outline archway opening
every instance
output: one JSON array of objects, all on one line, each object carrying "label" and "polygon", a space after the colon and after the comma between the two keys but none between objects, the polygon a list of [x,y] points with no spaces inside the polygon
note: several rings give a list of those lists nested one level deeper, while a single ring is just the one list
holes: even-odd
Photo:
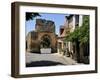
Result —
[{"label": "archway opening", "polygon": [[51,41],[49,40],[51,40],[49,35],[44,35],[41,39],[41,45],[40,43],[42,49],[43,48],[50,48],[51,46]]}]

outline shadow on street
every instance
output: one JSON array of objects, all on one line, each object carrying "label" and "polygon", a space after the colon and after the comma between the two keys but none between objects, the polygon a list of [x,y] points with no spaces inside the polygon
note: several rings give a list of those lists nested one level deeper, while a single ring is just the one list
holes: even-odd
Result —
[{"label": "shadow on street", "polygon": [[65,65],[59,62],[47,61],[33,61],[35,62],[28,63],[27,62],[26,67],[33,67],[46,66],[50,66],[61,65]]}]

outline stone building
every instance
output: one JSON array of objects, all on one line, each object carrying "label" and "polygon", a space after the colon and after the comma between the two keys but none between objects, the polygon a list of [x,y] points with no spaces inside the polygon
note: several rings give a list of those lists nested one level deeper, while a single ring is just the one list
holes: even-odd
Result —
[{"label": "stone building", "polygon": [[[83,19],[83,15],[69,15],[71,16],[66,16],[67,22],[68,23],[67,27],[68,25],[67,30],[70,31],[66,34],[68,34],[74,31],[77,27],[81,27],[82,25]],[[73,46],[72,42],[67,42],[67,45],[69,49],[69,51],[74,52],[73,47]]]},{"label": "stone building", "polygon": [[[65,19],[66,19],[64,25],[60,26],[60,35],[58,39],[58,43],[61,50],[64,51],[62,50],[67,50],[73,54],[71,55],[73,59],[74,58],[76,61],[77,57],[77,53],[75,51],[75,47],[72,42],[68,41],[64,41],[66,36],[70,33],[74,31],[77,27],[81,27],[83,22],[83,15],[68,15],[70,16],[66,16]],[[79,55],[82,57],[83,55],[84,54]],[[67,52],[67,54],[68,54],[68,53]]]},{"label": "stone building", "polygon": [[[42,19],[36,19],[35,30],[31,31],[30,31],[26,37],[26,49],[28,52],[39,53],[40,53],[40,49],[43,48],[51,48],[51,51],[52,53],[57,52],[57,36],[55,32],[55,23],[53,21]],[[41,44],[44,42],[45,45]]]}]

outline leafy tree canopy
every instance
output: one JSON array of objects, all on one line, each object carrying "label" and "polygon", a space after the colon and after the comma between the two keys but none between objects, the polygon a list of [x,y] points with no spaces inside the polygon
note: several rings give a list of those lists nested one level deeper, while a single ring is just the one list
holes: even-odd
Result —
[{"label": "leafy tree canopy", "polygon": [[38,13],[33,13],[27,12],[26,15],[26,21],[31,20],[33,20],[35,17],[40,16],[40,17],[42,16]]},{"label": "leafy tree canopy", "polygon": [[89,41],[89,16],[84,16],[83,18],[83,22],[82,26],[78,27],[74,30],[75,31],[68,34],[70,35],[66,36],[66,40],[69,41],[73,42],[78,41],[82,44],[83,43],[88,43]]}]

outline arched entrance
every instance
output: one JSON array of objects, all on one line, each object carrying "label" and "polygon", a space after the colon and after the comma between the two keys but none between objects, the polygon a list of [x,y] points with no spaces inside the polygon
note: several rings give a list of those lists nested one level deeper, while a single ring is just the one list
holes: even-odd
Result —
[{"label": "arched entrance", "polygon": [[51,39],[49,35],[44,35],[43,37],[42,35],[40,47],[43,48],[50,48],[51,46]]}]

